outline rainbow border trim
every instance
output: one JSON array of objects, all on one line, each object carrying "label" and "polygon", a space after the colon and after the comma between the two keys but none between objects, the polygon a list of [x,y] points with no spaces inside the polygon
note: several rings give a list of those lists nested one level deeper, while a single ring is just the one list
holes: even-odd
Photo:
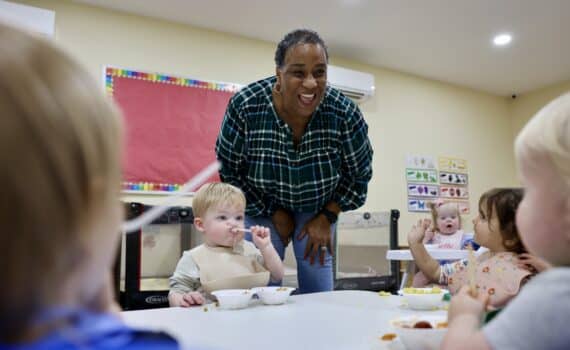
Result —
[{"label": "rainbow border trim", "polygon": [[[112,67],[105,67],[105,91],[109,96],[113,96],[114,88],[114,77],[119,77],[143,80],[155,83],[160,83],[177,85],[183,87],[200,88],[234,93],[241,89],[242,85],[227,83],[223,83],[171,76],[163,74],[138,71]],[[122,191],[125,192],[137,191],[155,193],[160,193],[176,191],[182,187],[182,184],[169,184],[138,181],[140,182],[122,182]]]},{"label": "rainbow border trim", "polygon": [[233,93],[237,92],[242,86],[237,84],[227,83],[222,83],[210,81],[204,81],[195,79],[178,77],[162,74],[137,71],[110,67],[105,67],[105,90],[109,95],[113,95],[114,90],[113,83],[114,77],[119,77],[137,79],[157,83],[161,83],[177,85],[185,87],[199,88],[203,88],[217,91],[221,91]]}]

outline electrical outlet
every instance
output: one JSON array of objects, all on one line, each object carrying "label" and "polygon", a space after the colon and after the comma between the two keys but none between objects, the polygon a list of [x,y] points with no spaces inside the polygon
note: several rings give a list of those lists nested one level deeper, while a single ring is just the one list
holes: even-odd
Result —
[{"label": "electrical outlet", "polygon": [[337,223],[337,229],[356,229],[375,228],[388,226],[390,223],[390,212],[356,212],[353,211],[349,212],[344,212],[340,214],[339,219]]}]

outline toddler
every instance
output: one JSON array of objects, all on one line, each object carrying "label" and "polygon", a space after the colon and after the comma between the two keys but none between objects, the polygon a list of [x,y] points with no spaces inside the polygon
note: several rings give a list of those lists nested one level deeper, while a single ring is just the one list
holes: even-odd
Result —
[{"label": "toddler", "polygon": [[118,308],[112,298],[110,274],[120,236],[120,225],[123,218],[123,210],[119,200],[121,173],[120,167],[122,126],[119,115],[103,94],[100,86],[76,63],[46,40],[0,24],[0,162],[3,166],[0,176],[2,187],[0,198],[0,263],[2,270],[2,286],[0,290],[0,349],[178,349],[177,341],[164,334],[130,329],[112,311]]},{"label": "toddler", "polygon": [[[479,214],[474,220],[474,240],[489,251],[477,257],[477,263],[475,277],[476,288],[482,293],[489,295],[491,305],[498,307],[505,305],[508,301],[518,293],[520,287],[530,277],[531,272],[518,266],[518,255],[525,252],[515,222],[515,213],[522,196],[522,189],[493,189],[483,194],[479,201]],[[408,235],[411,252],[418,267],[430,281],[437,282],[443,285],[447,285],[451,293],[455,294],[463,285],[467,285],[470,281],[467,266],[467,259],[457,261],[440,266],[427,252],[422,242],[430,223],[429,220],[420,220]]]},{"label": "toddler", "polygon": [[515,151],[519,176],[525,189],[525,195],[519,208],[516,219],[523,242],[530,252],[552,265],[529,282],[515,299],[483,328],[479,330],[481,317],[486,308],[487,297],[484,292],[472,297],[465,288],[452,299],[449,312],[449,329],[444,339],[443,349],[567,349],[570,342],[568,327],[570,320],[570,94],[566,93],[547,105],[530,120],[517,137],[515,144]]},{"label": "toddler", "polygon": [[257,226],[250,227],[254,244],[244,239],[244,223],[246,199],[241,190],[234,186],[226,183],[211,183],[201,187],[192,201],[195,228],[204,234],[204,243],[184,253],[177,265],[176,270],[170,280],[169,302],[171,306],[185,307],[204,304],[212,291],[222,289],[249,288],[267,285],[269,281],[278,282],[283,278],[284,270],[283,264],[270,239],[270,232],[268,228]]},{"label": "toddler", "polygon": [[[423,241],[424,244],[432,244],[441,249],[463,249],[470,245],[477,250],[478,246],[473,241],[472,236],[464,233],[461,229],[461,220],[460,211],[457,203],[438,200],[429,204],[430,208],[433,225],[426,232]],[[431,281],[420,271],[414,276],[413,283],[413,287],[422,287],[427,285]],[[439,262],[441,266],[452,261],[443,260]]]}]

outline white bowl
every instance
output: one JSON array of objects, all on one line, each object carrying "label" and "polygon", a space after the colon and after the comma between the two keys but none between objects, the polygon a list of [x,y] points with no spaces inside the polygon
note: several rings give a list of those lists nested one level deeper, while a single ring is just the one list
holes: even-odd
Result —
[{"label": "white bowl", "polygon": [[263,304],[274,305],[286,303],[291,293],[295,290],[295,288],[289,287],[270,286],[268,287],[261,287],[253,288],[252,291],[259,297]]},{"label": "white bowl", "polygon": [[[391,321],[399,340],[402,342],[406,349],[421,350],[432,350],[439,349],[447,330],[447,316],[431,316],[405,316]],[[431,324],[433,328],[412,328],[418,321],[425,321]],[[435,328],[439,326],[440,328]]]},{"label": "white bowl", "polygon": [[438,288],[437,289],[431,288],[405,288],[399,292],[406,300],[409,308],[419,310],[429,310],[436,309],[440,307],[444,296],[448,291],[444,289]]},{"label": "white bowl", "polygon": [[247,307],[253,295],[252,291],[248,289],[227,289],[214,291],[211,294],[215,296],[219,304],[219,307],[225,309],[239,309]]}]

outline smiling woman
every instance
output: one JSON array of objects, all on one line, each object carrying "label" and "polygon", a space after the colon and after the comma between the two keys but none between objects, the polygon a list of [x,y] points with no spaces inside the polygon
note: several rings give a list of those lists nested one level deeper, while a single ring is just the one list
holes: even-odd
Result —
[{"label": "smiling woman", "polygon": [[[328,52],[325,43],[315,31],[300,29],[288,33],[279,43],[275,54],[276,72],[274,76],[250,84],[233,96],[228,105],[217,141],[216,152],[221,165],[220,178],[242,189],[247,199],[246,226],[259,225],[270,227],[273,244],[283,259],[286,246],[292,239],[298,268],[299,292],[304,293],[332,290],[333,282],[332,265],[333,237],[339,212],[356,209],[365,203],[368,183],[372,175],[371,161],[373,152],[368,137],[368,127],[358,106],[339,91],[327,85]],[[314,264],[316,258],[321,264]]]}]

